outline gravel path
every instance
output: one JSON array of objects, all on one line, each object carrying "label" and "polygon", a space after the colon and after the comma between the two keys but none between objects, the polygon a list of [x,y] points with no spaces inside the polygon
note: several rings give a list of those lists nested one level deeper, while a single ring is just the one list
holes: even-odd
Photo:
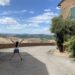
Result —
[{"label": "gravel path", "polygon": [[36,47],[26,47],[20,48],[21,55],[23,59],[23,61],[20,61],[19,57],[17,56],[19,55],[15,55],[13,59],[10,61],[9,60],[12,54],[13,53],[9,53],[7,52],[11,52],[14,50],[12,49],[1,49],[0,52],[1,50],[0,55],[0,75],[75,75],[75,62],[73,61],[71,61],[68,59],[56,56],[53,55],[48,53],[48,52],[52,50],[53,50],[53,51],[57,48],[53,46],[40,46]]}]

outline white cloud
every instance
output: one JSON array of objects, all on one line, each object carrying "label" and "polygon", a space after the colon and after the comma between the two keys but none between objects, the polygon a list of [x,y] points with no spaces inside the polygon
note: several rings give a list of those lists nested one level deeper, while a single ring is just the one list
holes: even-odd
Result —
[{"label": "white cloud", "polygon": [[55,8],[58,10],[60,10],[60,8],[58,7]]},{"label": "white cloud", "polygon": [[39,25],[37,24],[31,24],[31,23],[26,26],[28,27],[39,27]]},{"label": "white cloud", "polygon": [[25,9],[21,10],[11,11],[10,10],[1,12],[0,15],[2,16],[14,14],[21,14],[25,13],[34,14],[36,12],[32,11],[29,11]]},{"label": "white cloud", "polygon": [[5,11],[1,13],[0,14],[1,16],[13,14],[19,14],[26,13],[28,11],[24,9],[25,10],[13,11]]},{"label": "white cloud", "polygon": [[14,18],[8,17],[3,17],[5,18],[0,18],[0,24],[9,25],[17,25],[18,23]]},{"label": "white cloud", "polygon": [[15,25],[10,25],[8,26],[7,24],[7,29],[12,30],[23,30],[26,29],[24,30],[29,29],[33,29],[34,31],[34,28],[39,28],[38,25],[26,24],[17,24],[14,26]]},{"label": "white cloud", "polygon": [[51,9],[46,9],[43,11],[47,12],[51,12]]},{"label": "white cloud", "polygon": [[29,28],[25,27],[25,29],[23,26],[17,25],[15,27],[12,25],[13,26],[8,26],[6,29],[8,32],[13,33],[11,32],[16,33],[22,33],[35,34],[51,34],[48,27],[44,28],[41,29],[40,27],[36,28],[27,27]]},{"label": "white cloud", "polygon": [[30,14],[34,14],[34,11],[29,11]]},{"label": "white cloud", "polygon": [[[12,32],[17,33],[19,33],[17,32],[22,33],[27,33],[40,34],[44,34],[42,33],[47,34],[51,34],[49,30],[50,26],[49,25],[51,24],[51,20],[54,16],[58,16],[58,14],[51,11],[45,11],[47,12],[43,12],[43,13],[33,17],[27,18],[29,19],[25,20],[20,21],[22,20],[17,21],[17,20],[11,17],[8,17],[0,18],[0,24],[6,25],[6,30],[9,32],[14,33]],[[42,26],[40,25],[45,25],[45,28],[44,26],[40,27]],[[47,26],[46,27],[46,25],[47,25]]]},{"label": "white cloud", "polygon": [[28,19],[28,22],[32,24],[32,25],[36,24],[34,25],[38,24],[38,25],[42,23],[46,24],[50,24],[51,19],[55,16],[57,16],[57,14],[52,12],[44,12],[43,14],[32,17]]},{"label": "white cloud", "polygon": [[41,27],[37,28],[33,29],[35,28],[31,28],[25,29],[26,31],[26,33],[31,34],[51,34],[48,27],[44,28],[39,28]]},{"label": "white cloud", "polygon": [[43,29],[39,28],[35,29],[34,33],[40,34],[44,34],[42,33],[47,34],[51,34],[48,27],[44,28],[41,28]]},{"label": "white cloud", "polygon": [[[52,10],[49,11],[50,10],[46,11],[39,15],[32,17],[31,17],[25,22],[29,23],[31,27],[35,27],[37,27],[35,29],[33,28],[33,30],[31,30],[31,33],[36,34],[34,33],[39,33],[37,34],[42,33],[40,34],[44,33],[47,34],[51,34],[49,28],[50,28],[49,25],[51,24],[51,19],[56,16],[58,16],[58,14],[51,11]],[[41,30],[40,26],[41,24],[48,25],[47,27],[45,27],[43,26]],[[28,28],[29,30],[30,28],[30,27]]]},{"label": "white cloud", "polygon": [[19,25],[14,25],[16,26],[11,25],[6,27],[6,28],[10,30],[11,30],[15,31],[13,30],[19,30],[23,29],[23,26]]},{"label": "white cloud", "polygon": [[0,0],[0,5],[2,6],[9,5],[10,4],[10,0]]},{"label": "white cloud", "polygon": [[27,12],[28,11],[24,9],[24,10],[19,11],[23,13]]}]

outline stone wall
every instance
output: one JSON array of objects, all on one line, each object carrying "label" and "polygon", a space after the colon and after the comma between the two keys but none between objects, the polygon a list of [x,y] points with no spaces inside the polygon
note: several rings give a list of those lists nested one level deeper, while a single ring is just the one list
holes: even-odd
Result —
[{"label": "stone wall", "polygon": [[66,0],[64,1],[63,1],[60,7],[61,9],[61,14],[65,20],[67,18],[70,16],[70,8],[74,6],[75,6],[75,1],[74,3],[75,0]]}]

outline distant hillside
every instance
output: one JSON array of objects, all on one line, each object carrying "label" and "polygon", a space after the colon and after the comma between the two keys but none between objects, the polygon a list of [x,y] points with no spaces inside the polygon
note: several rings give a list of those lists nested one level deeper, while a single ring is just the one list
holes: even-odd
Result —
[{"label": "distant hillside", "polygon": [[41,38],[51,39],[55,39],[54,35],[50,35],[40,34],[27,34],[23,35],[14,35],[14,36],[22,38],[40,38],[43,39]]},{"label": "distant hillside", "polygon": [[1,37],[6,37],[10,36],[22,38],[38,38],[43,39],[41,38],[50,39],[55,39],[55,36],[53,35],[39,34],[0,34]]}]

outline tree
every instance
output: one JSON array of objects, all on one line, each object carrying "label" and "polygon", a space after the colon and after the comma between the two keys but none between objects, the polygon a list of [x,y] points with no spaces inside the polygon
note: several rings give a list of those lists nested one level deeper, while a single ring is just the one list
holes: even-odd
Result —
[{"label": "tree", "polygon": [[52,20],[52,28],[51,29],[52,33],[55,33],[56,37],[57,46],[58,46],[60,52],[64,52],[64,50],[63,46],[65,33],[66,32],[65,29],[65,22],[62,17],[54,17]]},{"label": "tree", "polygon": [[68,26],[68,34],[71,36],[75,36],[75,20],[70,20],[70,24]]}]

